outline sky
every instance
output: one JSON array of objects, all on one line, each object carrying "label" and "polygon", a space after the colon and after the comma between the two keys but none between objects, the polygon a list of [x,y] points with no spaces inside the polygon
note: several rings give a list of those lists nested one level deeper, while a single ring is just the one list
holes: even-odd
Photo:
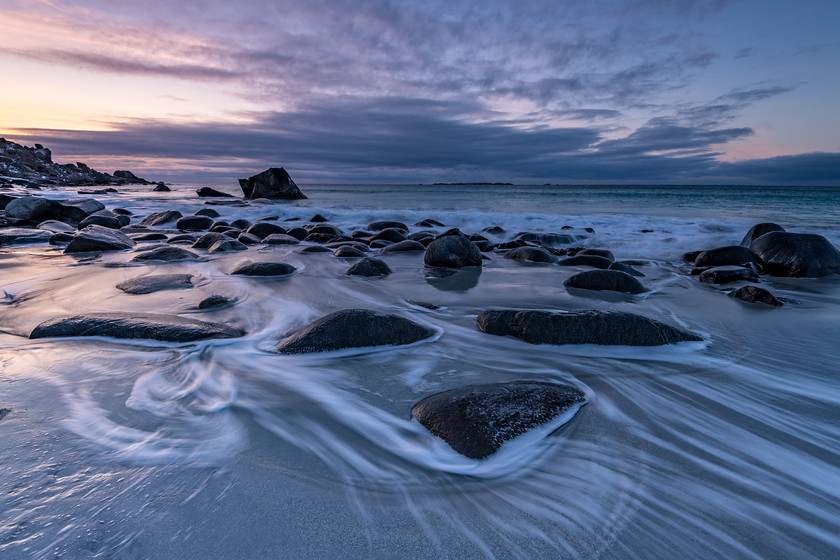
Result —
[{"label": "sky", "polygon": [[276,166],[286,167],[296,181],[364,183],[462,181],[535,183],[732,184],[840,184],[840,0],[518,0],[446,1],[335,0],[281,1],[101,0],[0,0],[0,136],[28,145],[40,143],[52,149],[54,162],[83,161],[102,171],[129,169],[152,180],[225,182]]}]

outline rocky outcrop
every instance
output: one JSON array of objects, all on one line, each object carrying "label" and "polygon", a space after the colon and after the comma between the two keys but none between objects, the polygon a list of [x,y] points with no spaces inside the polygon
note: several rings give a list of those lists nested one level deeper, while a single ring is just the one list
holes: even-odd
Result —
[{"label": "rocky outcrop", "polygon": [[300,190],[284,168],[270,168],[263,172],[245,179],[239,179],[239,183],[246,199],[255,199],[259,198],[274,199],[305,199],[307,198]]},{"label": "rocky outcrop", "polygon": [[473,459],[483,459],[493,454],[507,441],[511,440],[540,425],[550,422],[568,410],[586,402],[585,394],[573,387],[559,384],[539,382],[514,382],[466,386],[427,397],[415,405],[412,410],[414,417],[428,430],[445,441],[454,451]]},{"label": "rocky outcrop", "polygon": [[699,341],[703,339],[699,336],[646,317],[622,312],[580,311],[564,313],[542,311],[488,310],[480,313],[477,319],[478,326],[485,333],[499,335],[510,335],[532,344],[550,344],[554,345],[579,344],[653,346],[686,341]]},{"label": "rocky outcrop", "polygon": [[430,329],[403,317],[362,309],[350,309],[333,313],[319,319],[280,341],[277,346],[279,352],[285,354],[297,354],[338,350],[348,348],[406,345],[431,337],[435,332]]},{"label": "rocky outcrop", "polygon": [[840,272],[840,252],[823,236],[812,234],[804,234],[775,231],[763,235],[754,240],[750,245],[750,250],[768,274],[775,276],[800,277],[816,278]]},{"label": "rocky outcrop", "polygon": [[212,338],[233,338],[243,336],[246,332],[223,324],[188,319],[173,315],[126,313],[93,313],[56,318],[39,324],[30,335],[30,339],[52,337],[105,336],[127,339],[149,339],[173,342],[188,342]]}]

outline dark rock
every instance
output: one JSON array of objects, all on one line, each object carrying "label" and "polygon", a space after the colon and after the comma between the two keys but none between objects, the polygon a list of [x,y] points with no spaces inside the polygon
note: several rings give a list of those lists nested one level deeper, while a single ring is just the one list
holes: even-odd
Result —
[{"label": "dark rock", "polygon": [[410,344],[434,336],[434,331],[403,317],[363,309],[350,309],[332,313],[313,322],[278,343],[277,348],[281,354],[296,354],[329,351],[351,348]]},{"label": "dark rock", "polygon": [[113,229],[119,229],[122,225],[121,221],[115,217],[111,216],[93,214],[79,222],[79,230],[90,225],[97,225]]},{"label": "dark rock", "polygon": [[150,182],[144,179],[137,176],[130,171],[124,170],[116,170],[113,174],[113,178],[119,179],[126,184],[150,184]]},{"label": "dark rock", "polygon": [[247,261],[236,266],[229,274],[233,275],[260,276],[285,276],[291,274],[296,271],[295,267],[285,263],[263,262],[253,262]]},{"label": "dark rock", "polygon": [[11,411],[11,409],[5,408],[0,408],[0,421],[2,421]]},{"label": "dark rock", "polygon": [[214,254],[217,253],[242,251],[247,250],[247,246],[244,244],[234,239],[228,238],[226,239],[218,240],[208,248],[208,253]]},{"label": "dark rock", "polygon": [[242,233],[237,236],[238,241],[246,245],[252,245],[259,244],[261,240],[257,237],[251,234],[246,233]]},{"label": "dark rock", "polygon": [[176,210],[166,210],[150,214],[140,221],[140,225],[150,226],[154,226],[176,221],[182,218],[182,214]]},{"label": "dark rock", "polygon": [[699,255],[705,251],[699,250],[701,251],[693,251],[687,252],[682,255],[682,259],[687,262],[694,263]]},{"label": "dark rock", "polygon": [[205,208],[197,211],[194,215],[199,215],[214,218],[220,217],[220,213],[212,208]]},{"label": "dark rock", "polygon": [[192,245],[196,241],[198,237],[193,234],[180,234],[172,237],[167,240],[167,243],[174,244],[188,244]]},{"label": "dark rock", "polygon": [[296,238],[301,241],[302,241],[309,235],[308,231],[300,227],[296,227],[291,229],[286,232],[286,234]]},{"label": "dark rock", "polygon": [[7,245],[11,245],[37,243],[49,243],[54,234],[53,232],[46,230],[23,228],[4,228],[0,230],[0,246]]},{"label": "dark rock", "polygon": [[0,193],[0,210],[5,209],[7,205],[10,201],[14,200],[18,197],[10,195],[4,193]]},{"label": "dark rock", "polygon": [[626,273],[615,270],[591,270],[573,275],[564,281],[564,285],[568,288],[573,288],[591,290],[605,290],[625,293],[638,294],[647,291],[645,287],[634,277]]},{"label": "dark rock", "polygon": [[812,234],[801,234],[775,231],[763,235],[754,240],[750,246],[750,250],[755,256],[766,272],[774,276],[803,277],[816,278],[840,272],[840,252],[823,236]]},{"label": "dark rock", "polygon": [[407,232],[409,229],[407,225],[401,222],[395,221],[376,221],[368,224],[367,229],[373,232],[377,232],[386,229],[398,229]]},{"label": "dark rock", "polygon": [[162,246],[149,251],[138,254],[132,260],[132,262],[161,261],[168,262],[186,260],[199,259],[199,255],[188,250],[172,246]]},{"label": "dark rock", "polygon": [[393,242],[385,240],[375,240],[370,243],[370,248],[373,249],[382,249],[390,245],[394,244]]},{"label": "dark rock", "polygon": [[482,232],[498,236],[504,235],[506,232],[506,230],[499,226],[490,226],[492,227],[487,227],[482,230]]},{"label": "dark rock", "polygon": [[365,256],[365,253],[357,248],[351,245],[342,245],[336,249],[333,255],[338,258],[361,258]]},{"label": "dark rock", "polygon": [[127,280],[116,285],[116,288],[128,294],[147,294],[165,290],[182,289],[193,288],[191,281],[192,275],[186,274],[161,274],[163,275],[144,276]]},{"label": "dark rock", "polygon": [[321,245],[311,245],[313,246],[308,246],[299,251],[299,254],[310,254],[325,253],[329,253],[334,252],[328,248]]},{"label": "dark rock", "polygon": [[461,268],[461,267],[482,266],[482,256],[479,248],[458,230],[450,231],[430,243],[426,248],[424,259],[425,264],[434,267]]},{"label": "dark rock", "polygon": [[247,233],[255,236],[261,239],[273,234],[286,234],[287,230],[279,225],[267,222],[259,222],[248,227],[245,231]]},{"label": "dark rock", "polygon": [[121,232],[111,229],[96,225],[92,225],[85,228],[76,234],[65,249],[64,253],[72,253],[98,251],[112,251],[128,249],[136,245],[134,241]]},{"label": "dark rock", "polygon": [[226,237],[224,234],[216,232],[209,232],[202,235],[192,244],[192,248],[208,249],[216,242],[224,240]]},{"label": "dark rock", "polygon": [[252,199],[264,198],[269,199],[305,199],[307,198],[300,190],[284,168],[272,168],[246,179],[239,179],[240,186],[244,194],[245,198]]},{"label": "dark rock", "polygon": [[540,382],[511,382],[468,386],[440,393],[423,399],[413,407],[412,414],[428,431],[444,440],[454,451],[473,459],[483,459],[493,454],[507,441],[511,440],[533,428],[551,421],[570,409],[586,402],[586,397],[582,392],[572,386]]},{"label": "dark rock", "polygon": [[737,289],[729,294],[732,297],[748,303],[761,303],[773,306],[783,306],[782,302],[775,297],[768,291],[759,287],[751,285],[747,285]]},{"label": "dark rock", "polygon": [[[420,227],[426,228],[439,227],[446,227],[443,223],[433,219],[425,219],[421,221],[414,224],[415,226]],[[407,232],[407,228],[406,229]]]},{"label": "dark rock", "polygon": [[137,242],[158,241],[162,240],[166,240],[169,238],[166,234],[158,232],[151,232],[153,233],[135,234],[131,234],[130,238]]},{"label": "dark rock", "polygon": [[758,276],[752,269],[736,266],[723,266],[719,267],[714,267],[703,271],[699,276],[700,282],[715,284],[723,284],[738,281],[745,281],[756,282],[759,280]]},{"label": "dark rock", "polygon": [[389,266],[382,260],[374,258],[365,258],[350,267],[344,274],[348,276],[362,276],[366,277],[387,276],[392,272]]},{"label": "dark rock", "polygon": [[643,277],[646,275],[631,266],[623,262],[614,262],[609,266],[609,270],[614,270],[622,272],[638,277]]},{"label": "dark rock", "polygon": [[611,251],[604,249],[584,249],[577,252],[575,256],[584,256],[591,255],[603,257],[608,259],[611,261],[615,261],[615,257]]},{"label": "dark rock", "polygon": [[485,333],[499,335],[510,335],[532,344],[550,344],[554,345],[579,344],[654,346],[686,341],[699,341],[703,339],[694,334],[642,316],[620,312],[580,311],[565,313],[557,313],[544,311],[488,310],[480,313],[477,319],[478,326]]},{"label": "dark rock", "polygon": [[199,302],[198,307],[200,309],[207,309],[216,308],[229,305],[235,301],[233,299],[220,295],[212,295]]},{"label": "dark rock", "polygon": [[382,249],[380,254],[386,255],[391,254],[413,252],[424,252],[426,248],[423,244],[417,241],[405,239],[406,240],[392,244]]},{"label": "dark rock", "polygon": [[317,243],[325,243],[334,240],[337,236],[327,233],[313,233],[308,235],[302,240],[305,241]]},{"label": "dark rock", "polygon": [[482,271],[482,267],[468,267],[460,269],[456,269],[439,267],[431,267],[427,266],[424,270],[425,274],[424,278],[428,284],[439,290],[449,292],[464,293],[477,286],[479,282]]},{"label": "dark rock", "polygon": [[601,256],[593,255],[574,255],[576,256],[560,259],[557,264],[561,266],[592,266],[592,267],[605,270],[610,268],[613,263],[610,259]]},{"label": "dark rock", "polygon": [[154,189],[152,190],[155,192],[170,192],[171,190],[170,188],[163,183],[158,183]]},{"label": "dark rock", "polygon": [[242,218],[235,220],[231,223],[231,226],[242,230],[247,232],[247,229],[252,225],[250,221]]},{"label": "dark rock", "polygon": [[520,241],[552,246],[569,244],[574,242],[578,239],[576,236],[568,234],[534,232],[523,232],[516,235],[515,239]]},{"label": "dark rock", "polygon": [[298,244],[301,242],[296,238],[286,234],[278,233],[274,233],[269,235],[262,239],[261,244],[268,245],[291,245]]},{"label": "dark rock", "polygon": [[112,212],[119,215],[132,216],[133,216],[133,214],[130,210],[123,208],[114,208],[113,207]]},{"label": "dark rock", "polygon": [[767,233],[774,232],[782,232],[786,231],[783,227],[777,224],[767,222],[769,223],[760,223],[752,226],[740,243],[740,246],[749,248],[752,242],[759,237]]},{"label": "dark rock", "polygon": [[230,338],[244,336],[244,331],[221,324],[195,320],[172,315],[128,313],[95,313],[62,317],[43,322],[34,329],[30,335],[31,339],[50,337],[99,336],[129,339],[151,339],[172,342],[188,342],[211,338]]},{"label": "dark rock", "polygon": [[308,221],[311,223],[319,223],[328,222],[329,220],[325,217],[320,214],[316,214]]},{"label": "dark rock", "polygon": [[522,247],[518,247],[505,253],[504,258],[509,259],[513,259],[537,263],[554,263],[558,260],[556,256],[544,249],[539,247],[524,246]]},{"label": "dark rock", "polygon": [[394,243],[400,242],[406,240],[406,237],[403,233],[403,231],[395,228],[387,228],[380,231],[370,238],[371,241],[381,240],[385,240]]},{"label": "dark rock", "polygon": [[104,205],[94,199],[75,199],[63,201],[58,201],[37,197],[20,197],[8,202],[5,209],[5,215],[11,222],[21,224],[36,224],[46,220],[67,221],[77,223],[96,211],[104,209]]},{"label": "dark rock", "polygon": [[233,195],[205,186],[200,188],[195,191],[199,197],[233,197]]},{"label": "dark rock", "polygon": [[62,233],[57,233],[53,234],[49,241],[50,245],[56,245],[67,244],[74,239],[74,235],[67,233],[60,232]]},{"label": "dark rock", "polygon": [[179,230],[186,231],[201,231],[209,229],[213,224],[212,218],[205,216],[187,216],[177,219],[176,226]]},{"label": "dark rock", "polygon": [[322,234],[334,236],[341,236],[342,234],[341,230],[335,226],[328,224],[320,224],[307,229],[309,234]]},{"label": "dark rock", "polygon": [[696,267],[711,267],[737,265],[742,265],[757,261],[749,249],[741,246],[727,246],[704,251],[699,254],[694,263]]}]

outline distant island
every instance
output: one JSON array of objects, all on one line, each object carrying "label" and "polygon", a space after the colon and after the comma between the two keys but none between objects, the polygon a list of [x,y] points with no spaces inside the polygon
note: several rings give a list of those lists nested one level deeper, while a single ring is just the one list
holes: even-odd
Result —
[{"label": "distant island", "polygon": [[480,186],[484,185],[501,186],[513,186],[515,183],[501,182],[436,182],[431,185],[436,186]]}]

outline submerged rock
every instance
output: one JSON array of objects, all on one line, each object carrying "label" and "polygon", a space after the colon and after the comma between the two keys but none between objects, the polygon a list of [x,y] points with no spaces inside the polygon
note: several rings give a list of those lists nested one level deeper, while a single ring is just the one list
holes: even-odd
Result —
[{"label": "submerged rock", "polygon": [[532,344],[550,344],[555,345],[580,344],[654,346],[686,341],[698,341],[703,340],[700,336],[642,316],[621,312],[604,312],[592,310],[563,313],[526,310],[522,311],[510,310],[487,310],[480,313],[477,319],[478,326],[485,333],[499,335],[510,335]]},{"label": "submerged rock", "polygon": [[456,229],[443,234],[430,243],[426,248],[424,258],[424,264],[434,267],[459,268],[464,267],[482,266],[482,254],[478,247],[458,230]]},{"label": "submerged rock", "polygon": [[782,302],[777,299],[772,293],[762,288],[752,285],[748,285],[737,289],[729,294],[732,297],[739,300],[750,303],[760,303],[775,306],[783,306]]},{"label": "submerged rock", "polygon": [[295,267],[286,263],[264,262],[246,262],[238,265],[229,273],[232,275],[260,276],[283,276],[291,274],[296,271]]},{"label": "submerged rock", "polygon": [[348,268],[348,270],[344,274],[348,276],[361,276],[368,277],[385,276],[391,274],[391,269],[385,262],[380,259],[372,258],[365,258]]},{"label": "submerged rock", "polygon": [[617,270],[591,270],[573,275],[564,281],[564,285],[568,288],[572,288],[601,291],[611,291],[634,294],[639,294],[648,290],[638,280],[631,275]]},{"label": "submerged rock", "polygon": [[62,317],[43,322],[34,329],[30,335],[31,339],[51,337],[102,336],[129,339],[150,339],[173,342],[187,342],[211,338],[231,338],[244,336],[244,331],[222,324],[188,319],[173,315],[126,313],[95,313]]},{"label": "submerged rock", "polygon": [[126,280],[116,285],[116,288],[128,294],[147,294],[165,290],[180,289],[186,289],[194,287],[191,282],[192,275],[188,274],[165,274],[161,275],[145,276]]},{"label": "submerged rock", "polygon": [[362,309],[350,309],[332,313],[313,322],[278,343],[277,348],[281,354],[296,354],[329,351],[350,348],[410,344],[430,337],[435,333],[430,329],[403,317]]},{"label": "submerged rock", "polygon": [[96,225],[89,225],[76,234],[65,249],[64,253],[73,253],[97,251],[112,251],[128,249],[135,246],[135,242],[120,231],[115,230]]},{"label": "submerged rock", "polygon": [[507,441],[511,440],[533,428],[551,421],[572,407],[586,403],[586,397],[582,392],[572,386],[540,382],[511,382],[468,386],[433,395],[422,400],[413,407],[413,415],[427,430],[444,440],[456,452],[473,459],[483,459],[493,454]]},{"label": "submerged rock", "polygon": [[263,172],[245,179],[239,179],[240,186],[244,194],[245,198],[252,199],[264,198],[267,199],[305,199],[307,198],[300,190],[284,168],[270,168]]},{"label": "submerged rock", "polygon": [[812,234],[803,234],[775,231],[760,236],[751,243],[750,250],[755,256],[768,274],[775,276],[800,277],[820,277],[840,272],[840,252],[823,236]]}]

